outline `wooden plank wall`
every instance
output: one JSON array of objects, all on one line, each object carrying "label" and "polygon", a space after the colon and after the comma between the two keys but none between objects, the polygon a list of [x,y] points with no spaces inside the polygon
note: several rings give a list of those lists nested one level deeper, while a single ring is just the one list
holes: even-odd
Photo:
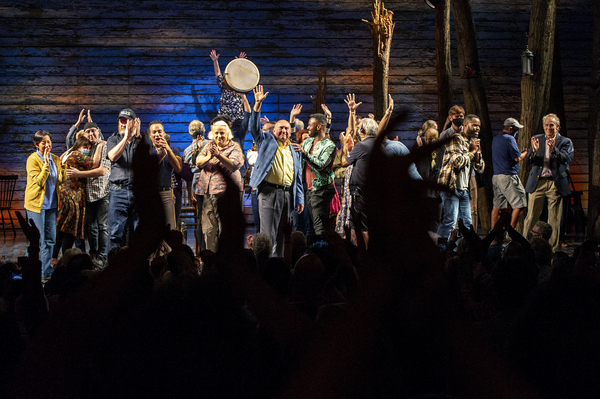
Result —
[{"label": "wooden plank wall", "polygon": [[[25,159],[32,152],[31,135],[40,128],[53,133],[54,153],[60,154],[64,149],[64,136],[82,108],[91,109],[94,119],[108,135],[115,130],[119,109],[130,106],[141,117],[144,130],[152,119],[162,120],[174,143],[182,149],[189,144],[187,125],[193,119],[207,121],[216,115],[219,95],[209,54],[211,49],[218,49],[222,69],[242,50],[261,70],[261,83],[271,92],[262,110],[270,119],[286,118],[293,103],[305,104],[301,118],[306,121],[311,107],[310,96],[316,93],[318,71],[327,68],[327,102],[334,113],[333,136],[345,128],[347,106],[343,102],[346,93],[354,92],[363,104],[358,111],[365,114],[372,111],[372,43],[368,25],[360,19],[370,19],[371,0],[274,1],[268,0],[229,1],[141,0],[132,5],[114,0],[35,1],[2,1],[0,15],[3,27],[0,31],[0,174],[16,173],[20,175],[14,208],[21,209],[25,180]],[[397,103],[408,109],[408,119],[396,128],[401,140],[410,146],[420,125],[427,119],[437,119],[434,43],[434,12],[420,0],[386,1],[396,21],[390,67],[390,91]],[[520,55],[526,43],[525,34],[528,28],[530,0],[472,0],[482,72],[492,83],[486,88],[493,130],[500,131],[503,119],[520,115]],[[571,168],[577,188],[585,191],[584,204],[587,209],[587,122],[588,86],[591,64],[591,0],[561,0],[559,4],[558,19],[568,134],[574,141],[576,156]],[[462,91],[456,88],[454,102],[462,104]],[[458,62],[453,54],[454,74],[458,75]]]}]

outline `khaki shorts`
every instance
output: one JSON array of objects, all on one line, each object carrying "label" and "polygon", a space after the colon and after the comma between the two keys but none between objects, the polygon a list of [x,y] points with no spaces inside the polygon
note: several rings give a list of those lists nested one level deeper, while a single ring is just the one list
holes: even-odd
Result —
[{"label": "khaki shorts", "polygon": [[518,176],[516,175],[493,175],[492,181],[493,185],[493,208],[499,209],[503,209],[507,208],[507,202],[514,209],[526,208],[526,194],[523,186]]}]

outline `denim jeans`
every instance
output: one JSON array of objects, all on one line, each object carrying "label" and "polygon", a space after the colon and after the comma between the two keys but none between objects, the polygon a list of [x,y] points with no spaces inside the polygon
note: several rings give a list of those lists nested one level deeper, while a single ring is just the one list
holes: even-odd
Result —
[{"label": "denim jeans", "polygon": [[109,208],[109,195],[106,195],[105,197],[93,202],[87,202],[86,215],[86,230],[90,251],[90,255],[94,258],[101,257],[106,258],[107,254],[108,240],[108,234],[107,223]]},{"label": "denim jeans", "polygon": [[39,255],[42,267],[42,277],[50,277],[53,271],[51,264],[51,258],[56,239],[56,231],[57,209],[55,208],[43,210],[39,213],[26,210],[27,218],[33,220],[40,233],[40,253]]},{"label": "denim jeans", "polygon": [[469,194],[468,190],[454,190],[454,193],[440,192],[440,198],[442,199],[443,209],[443,218],[438,230],[438,235],[442,238],[449,238],[450,233],[456,224],[459,218],[463,220],[464,225],[469,228],[471,224],[471,212]]},{"label": "denim jeans", "polygon": [[111,185],[109,197],[108,218],[108,228],[109,240],[107,252],[116,247],[121,247],[124,243],[124,235],[125,227],[129,222],[133,222],[133,232],[137,227],[138,218],[137,215],[137,207],[135,206],[133,189],[121,188]]}]

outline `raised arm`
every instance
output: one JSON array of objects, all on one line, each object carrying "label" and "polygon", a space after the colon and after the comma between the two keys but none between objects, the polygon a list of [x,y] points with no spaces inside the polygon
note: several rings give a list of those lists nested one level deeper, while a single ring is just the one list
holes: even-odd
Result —
[{"label": "raised arm", "polygon": [[213,62],[215,77],[217,77],[222,74],[221,73],[218,60],[219,56],[220,55],[215,52],[217,51],[213,49],[210,53],[210,57]]},{"label": "raised arm", "polygon": [[350,93],[344,101],[348,106],[349,110],[348,127],[349,131],[347,131],[347,135],[349,133],[351,137],[355,132],[356,126],[355,128],[356,120],[356,111],[357,107],[363,103],[356,103],[355,98],[355,94]]},{"label": "raised arm", "polygon": [[389,96],[389,104],[388,108],[385,113],[384,117],[382,119],[379,124],[379,127],[377,135],[381,135],[386,129],[394,107],[394,102],[391,95],[387,95]]},{"label": "raised arm", "polygon": [[332,113],[327,106],[328,105],[322,104],[321,106],[326,116],[327,120],[326,130],[326,134],[328,135],[330,131],[332,120]]},{"label": "raised arm", "polygon": [[290,117],[289,121],[291,128],[291,134],[294,138],[295,137],[296,131],[295,121],[296,117],[300,114],[302,109],[302,105],[300,104],[295,104],[290,112]]},{"label": "raised arm", "polygon": [[243,105],[244,109],[245,112],[250,113],[252,112],[252,109],[248,101],[247,96],[245,93],[236,93],[242,100]]},{"label": "raised arm", "polygon": [[[75,141],[75,134],[80,124],[83,122],[86,117],[85,113],[85,109],[82,109],[80,113],[77,121],[70,129],[66,137],[66,147],[70,149],[73,145]],[[89,119],[89,110],[88,113],[88,118],[91,123],[91,119]]]},{"label": "raised arm", "polygon": [[259,85],[253,90],[254,94],[255,102],[253,110],[258,113],[260,113],[263,101],[265,100],[269,93],[269,92],[264,93],[266,92],[263,91],[263,85]]},{"label": "raised arm", "polygon": [[108,153],[108,157],[111,161],[116,162],[121,156],[126,146],[133,138],[139,130],[141,122],[138,117],[135,121],[131,120],[127,120],[126,132],[121,139],[114,147],[110,149]]}]

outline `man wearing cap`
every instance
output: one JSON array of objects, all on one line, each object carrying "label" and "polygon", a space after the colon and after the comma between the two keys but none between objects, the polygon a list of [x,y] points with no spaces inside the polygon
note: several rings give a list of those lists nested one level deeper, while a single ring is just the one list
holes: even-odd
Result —
[{"label": "man wearing cap", "polygon": [[[92,123],[98,129],[98,133],[99,141],[103,141],[104,137],[100,129],[95,122],[92,121],[91,114],[91,110],[88,109],[86,116],[85,109],[82,109],[79,115],[77,122],[72,126],[67,134],[66,139],[66,148],[71,148],[74,144],[77,137],[76,136],[77,130],[80,125],[85,119],[87,116],[88,120],[85,126],[87,126],[87,124]],[[83,130],[87,129],[84,126]]]},{"label": "man wearing cap", "polygon": [[287,120],[280,120],[274,125],[272,133],[261,131],[260,120],[260,111],[262,103],[269,93],[264,93],[263,88],[259,84],[254,90],[255,103],[250,121],[250,131],[257,146],[258,156],[250,182],[250,186],[258,188],[258,199],[260,211],[260,232],[269,235],[274,245],[273,252],[274,256],[283,257],[284,222],[291,216],[294,209],[301,214],[304,209],[304,196],[301,173],[302,167],[302,155],[290,145],[291,126]]},{"label": "man wearing cap", "polygon": [[119,113],[118,124],[118,132],[114,133],[107,141],[108,158],[111,162],[109,210],[108,222],[109,242],[108,252],[115,247],[119,247],[125,244],[123,239],[126,224],[134,230],[137,225],[137,212],[134,199],[133,188],[133,169],[132,164],[134,152],[139,142],[144,140],[149,147],[153,149],[152,144],[147,136],[140,134],[140,120],[131,109],[124,109]]},{"label": "man wearing cap", "polygon": [[507,208],[509,203],[512,209],[511,220],[511,227],[515,227],[520,214],[526,206],[526,197],[524,188],[518,176],[519,168],[519,162],[527,156],[527,151],[521,152],[518,147],[514,135],[522,126],[515,118],[507,118],[504,123],[504,130],[493,138],[492,145],[493,169],[494,172],[492,180],[493,186],[493,206],[491,219],[492,227],[496,224],[500,217],[500,210]]},{"label": "man wearing cap", "polygon": [[562,215],[562,198],[571,194],[568,179],[569,164],[573,161],[574,151],[571,140],[559,134],[560,124],[558,116],[554,114],[549,114],[543,117],[544,134],[537,135],[531,138],[531,145],[525,158],[532,167],[524,189],[529,193],[528,204],[528,210],[522,233],[525,237],[532,227],[538,220],[544,206],[544,200],[547,199],[548,205],[548,222],[553,228],[552,235],[549,242],[555,251],[559,249],[559,242],[560,226]]},{"label": "man wearing cap", "polygon": [[[84,131],[87,137],[93,145],[89,152],[94,155],[96,151],[101,151],[100,156],[100,166],[95,169],[85,171],[72,168],[67,169],[67,176],[77,178],[86,178],[86,209],[85,228],[86,234],[90,248],[90,255],[94,263],[101,268],[105,266],[106,262],[108,242],[108,234],[107,223],[109,204],[109,178],[111,167],[111,163],[107,156],[107,149],[106,142],[100,139],[100,130],[95,123],[90,121],[85,124]],[[88,110],[88,120],[91,119]]]}]

